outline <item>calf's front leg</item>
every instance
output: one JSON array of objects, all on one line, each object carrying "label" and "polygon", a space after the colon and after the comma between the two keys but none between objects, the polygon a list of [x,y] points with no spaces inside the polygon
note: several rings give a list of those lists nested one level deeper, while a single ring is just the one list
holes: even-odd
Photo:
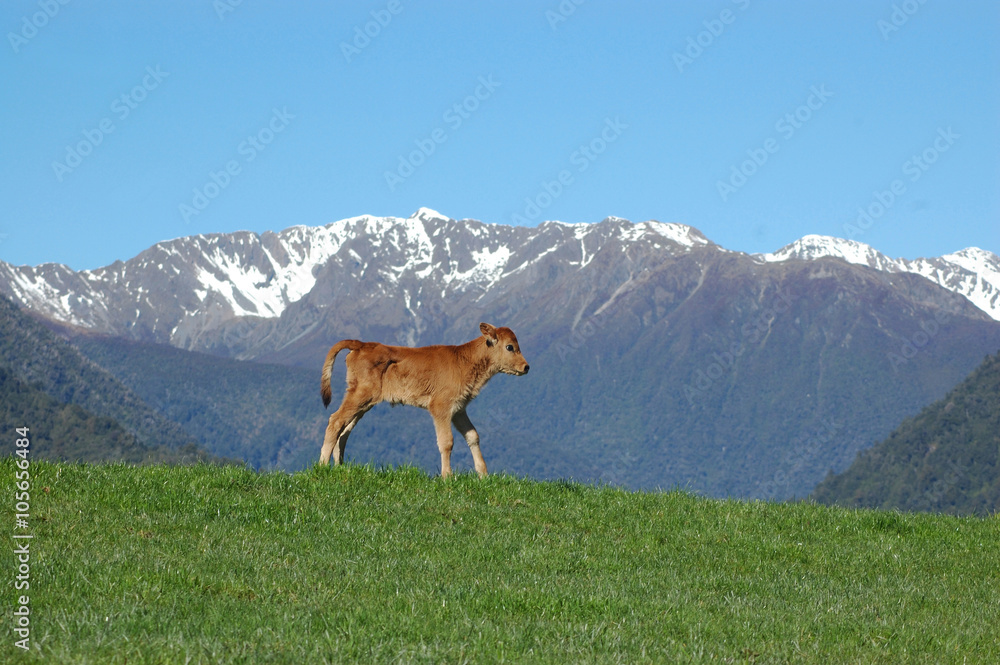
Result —
[{"label": "calf's front leg", "polygon": [[464,409],[455,414],[452,419],[452,422],[464,438],[469,446],[473,457],[475,468],[480,477],[484,477],[488,474],[487,467],[480,449],[478,433]]}]

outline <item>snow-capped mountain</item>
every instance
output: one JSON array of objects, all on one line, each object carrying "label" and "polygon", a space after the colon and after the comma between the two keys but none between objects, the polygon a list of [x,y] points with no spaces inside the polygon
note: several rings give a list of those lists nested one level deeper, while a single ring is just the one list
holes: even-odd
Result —
[{"label": "snow-capped mountain", "polygon": [[[57,264],[16,267],[0,262],[0,291],[37,313],[61,324],[88,331],[243,357],[255,357],[286,346],[317,327],[324,311],[331,307],[365,309],[367,320],[382,320],[396,342],[414,344],[439,325],[442,312],[459,304],[467,309],[522,290],[528,299],[534,282],[565,274],[579,274],[585,282],[615,281],[615,296],[640,284],[642,272],[668,259],[692,252],[728,253],[690,226],[650,221],[635,224],[613,216],[596,225],[546,222],[532,228],[451,219],[425,207],[407,218],[358,216],[319,227],[294,226],[279,232],[197,235],[161,242],[127,261],[97,269],[76,272]],[[834,257],[884,273],[916,273],[965,298],[995,320],[1000,320],[1000,258],[989,252],[974,248],[932,259],[892,259],[857,241],[810,235],[772,253],[748,257],[761,264]],[[379,302],[376,313],[366,304]],[[594,270],[595,263],[613,268]]]},{"label": "snow-capped mountain", "polygon": [[821,235],[808,235],[772,253],[753,255],[757,260],[767,262],[779,262],[794,259],[810,260],[828,257],[839,258],[853,264],[867,266],[883,272],[901,272],[918,274],[949,290],[962,295],[995,320],[1000,320],[1000,256],[978,248],[968,248],[936,258],[893,259],[860,242]]},{"label": "snow-capped mountain", "polygon": [[168,343],[185,348],[198,348],[197,339],[207,331],[236,320],[276,319],[316,289],[318,280],[327,278],[319,287],[320,307],[330,304],[333,296],[392,293],[402,297],[407,309],[415,309],[423,300],[484,293],[502,280],[515,280],[539,262],[557,258],[568,267],[583,269],[608,245],[643,246],[643,251],[677,253],[712,244],[698,231],[688,226],[650,221],[638,224],[611,217],[600,225],[547,222],[534,229],[488,224],[472,220],[455,221],[424,207],[408,218],[358,216],[319,227],[294,226],[279,232],[198,235],[161,242],[127,261],[94,270],[75,272],[59,264],[14,267],[0,262],[0,291],[48,319],[90,331]]}]

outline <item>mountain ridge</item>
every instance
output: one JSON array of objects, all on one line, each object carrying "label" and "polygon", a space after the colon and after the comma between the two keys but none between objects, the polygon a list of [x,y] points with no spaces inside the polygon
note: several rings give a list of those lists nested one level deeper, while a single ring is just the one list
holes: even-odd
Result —
[{"label": "mountain ridge", "polygon": [[[15,267],[0,261],[0,291],[41,315],[68,326],[198,350],[198,337],[227,320],[275,320],[317,288],[319,276],[331,261],[363,273],[375,262],[375,277],[396,285],[405,273],[422,281],[432,276],[442,288],[435,296],[443,298],[477,289],[486,291],[504,277],[514,277],[547,254],[576,245],[581,258],[566,261],[583,269],[611,236],[633,244],[643,239],[654,245],[681,249],[711,244],[698,230],[683,225],[646,222],[635,224],[611,217],[599,224],[544,223],[535,229],[488,224],[474,220],[452,220],[424,207],[408,218],[357,216],[319,227],[293,226],[278,232],[195,235],[158,243],[129,260],[96,269],[75,272],[60,264]],[[165,291],[165,280],[170,280],[171,298],[156,298],[155,290]],[[376,238],[379,246],[355,247]]]},{"label": "mountain ridge", "polygon": [[810,234],[785,246],[773,253],[752,255],[760,260],[767,262],[778,262],[794,258],[808,260],[825,257],[839,258],[857,265],[865,265],[884,272],[907,272],[921,275],[947,289],[962,295],[994,319],[1000,321],[1000,257],[983,249],[971,247],[933,258],[903,259],[893,259],[864,243],[827,236]]},{"label": "mountain ridge", "polygon": [[[275,320],[317,287],[318,276],[329,261],[352,262],[363,272],[374,258],[382,261],[385,281],[396,282],[407,272],[420,279],[435,277],[442,286],[440,298],[471,289],[487,289],[550,253],[578,246],[580,259],[566,258],[565,265],[583,270],[613,235],[627,248],[639,242],[668,243],[672,251],[688,251],[700,246],[726,251],[689,225],[651,221],[635,223],[613,216],[595,224],[547,221],[534,228],[452,219],[428,208],[421,208],[408,218],[362,215],[315,227],[295,225],[277,232],[240,232],[187,236],[159,242],[131,259],[92,270],[74,271],[62,265],[14,266],[0,261],[0,291],[43,316],[73,327],[198,350],[197,337],[227,319]],[[995,320],[1000,320],[1000,257],[975,247],[929,259],[892,259],[860,242],[809,234],[773,253],[745,255],[760,262],[837,258],[885,272],[910,272],[922,275],[949,290],[961,294]],[[149,292],[161,281],[165,270],[175,281],[173,302],[150,302]],[[379,239],[383,256],[366,259],[351,245],[360,238]],[[464,253],[451,242],[465,236],[479,247]],[[386,266],[385,258],[393,249],[398,253]]]}]

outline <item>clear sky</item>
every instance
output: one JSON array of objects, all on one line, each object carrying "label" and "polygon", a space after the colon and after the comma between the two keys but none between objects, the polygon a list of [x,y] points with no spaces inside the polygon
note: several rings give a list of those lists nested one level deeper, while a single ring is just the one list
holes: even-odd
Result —
[{"label": "clear sky", "polygon": [[4,0],[0,7],[0,259],[20,265],[56,261],[82,270],[129,258],[160,240],[199,233],[277,230],[298,224],[318,225],[361,214],[408,216],[421,206],[492,223],[595,222],[609,216],[690,224],[726,248],[749,252],[772,251],[808,233],[853,237],[895,257],[933,256],[976,245],[1000,254],[1000,6],[994,1],[934,0],[707,0],[680,2],[574,0],[465,2],[390,0],[331,2],[244,0]]}]

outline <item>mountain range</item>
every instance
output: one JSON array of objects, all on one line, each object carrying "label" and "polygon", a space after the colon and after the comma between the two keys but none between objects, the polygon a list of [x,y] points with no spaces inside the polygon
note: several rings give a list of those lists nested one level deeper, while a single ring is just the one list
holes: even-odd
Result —
[{"label": "mountain range", "polygon": [[[197,235],[159,243],[130,260],[79,273],[56,263],[34,267],[0,264],[0,291],[69,336],[161,345],[238,360],[306,368],[317,376],[327,348],[341,338],[360,338],[400,344],[461,343],[476,336],[480,320],[514,328],[533,370],[529,378],[496,378],[470,409],[491,468],[542,477],[563,476],[641,487],[684,486],[707,494],[782,498],[807,495],[830,470],[840,471],[902,421],[947,392],[1000,344],[1000,258],[975,247],[931,259],[892,259],[859,242],[809,235],[771,254],[750,255],[721,248],[689,225],[609,219],[593,224],[544,223],[532,228],[450,219],[424,207],[408,218],[360,216],[317,227],[296,226],[277,232]],[[434,469],[433,429],[426,415],[400,408],[399,414],[373,412],[355,429],[347,453],[366,460],[375,449],[381,462],[413,461]],[[320,441],[285,441],[284,460],[305,460]],[[128,375],[138,353],[122,352],[117,371]],[[316,397],[316,419],[325,417]]]},{"label": "mountain range", "polygon": [[[538,270],[583,273],[597,257],[606,258],[607,248],[620,253],[645,252],[653,256],[677,256],[702,247],[726,253],[691,226],[653,222],[637,224],[611,217],[598,224],[565,224],[550,221],[534,228],[486,224],[472,220],[454,221],[423,207],[409,219],[361,216],[318,227],[293,226],[280,232],[197,235],[159,243],[130,260],[79,273],[59,264],[15,267],[0,261],[0,291],[47,318],[94,332],[167,344],[191,350],[215,351],[250,358],[285,347],[291,334],[307,332],[310,326],[292,323],[305,307],[320,310],[345,298],[390,296],[398,302],[404,328],[390,331],[400,341],[419,343],[436,325],[435,310],[448,308],[441,303],[471,296],[479,303],[518,286]],[[995,320],[1000,320],[1000,256],[974,247],[933,259],[892,259],[857,241],[809,235],[770,254],[745,255],[751,262],[766,263],[834,258],[882,272],[920,275],[964,297]],[[281,320],[278,326],[265,325],[268,335],[255,334],[242,341],[239,333]]]}]

